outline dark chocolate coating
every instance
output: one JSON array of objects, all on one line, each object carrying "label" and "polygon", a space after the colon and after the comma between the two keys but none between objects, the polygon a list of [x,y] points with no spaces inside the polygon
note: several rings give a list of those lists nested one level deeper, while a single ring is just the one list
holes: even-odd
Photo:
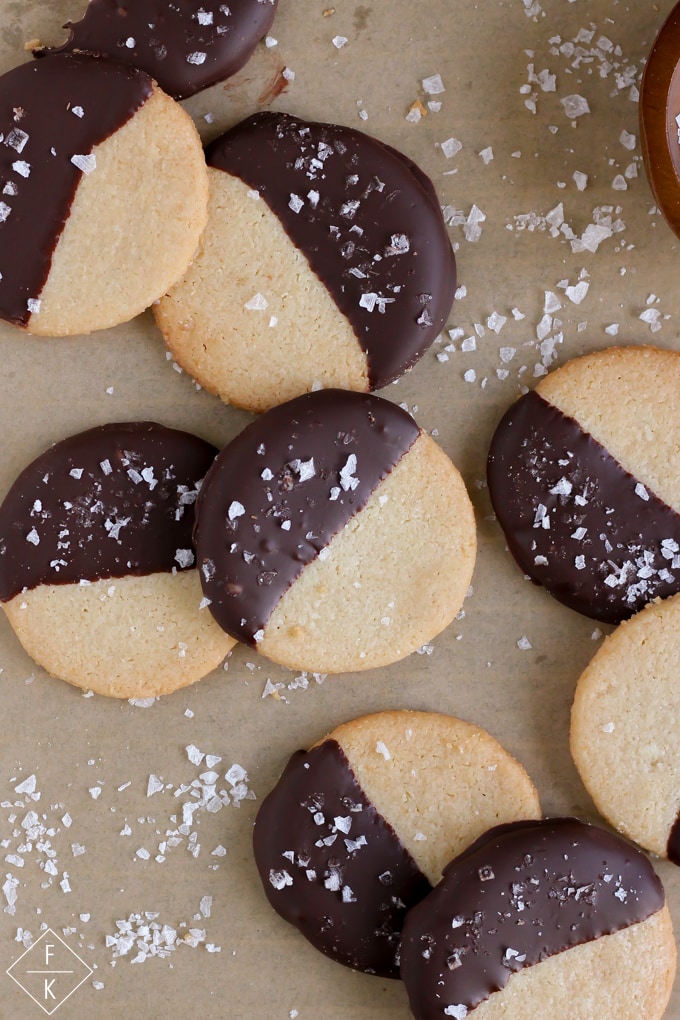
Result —
[{"label": "dark chocolate coating", "polygon": [[576,422],[533,391],[519,399],[503,417],[493,437],[488,462],[488,485],[494,509],[510,549],[521,569],[562,603],[587,616],[608,623],[619,623],[657,597],[666,597],[680,591],[680,515],[643,486]]},{"label": "dark chocolate coating", "polygon": [[214,141],[205,151],[209,165],[238,177],[259,192],[349,322],[367,358],[371,389],[383,387],[412,366],[442,330],[452,305],[457,280],[453,252],[431,182],[404,156],[361,132],[341,126],[303,121],[285,114],[265,112],[250,117]]},{"label": "dark chocolate coating", "polygon": [[124,125],[141,107],[152,93],[152,80],[142,72],[106,61],[97,61],[89,57],[61,56],[17,66],[0,78],[0,217],[0,317],[18,325],[27,325],[31,315],[28,301],[39,299],[50,270],[53,253],[65,225],[83,171],[71,162],[72,156],[88,156],[92,149]]},{"label": "dark chocolate coating", "polygon": [[665,905],[663,888],[646,856],[616,835],[571,818],[511,823],[492,828],[445,869],[443,878],[434,891],[408,914],[403,930],[401,972],[416,1020],[440,1020],[444,1015],[464,1017],[463,1011],[445,1013],[446,1008],[461,1006],[470,1010],[507,985],[513,973],[575,946],[590,942],[649,918]]},{"label": "dark chocolate coating", "polygon": [[278,0],[229,0],[226,4],[212,0],[127,0],[90,0],[82,20],[63,26],[70,29],[69,39],[62,46],[54,48],[43,47],[33,52],[35,56],[69,52],[84,52],[108,58],[143,70],[153,77],[165,92],[177,99],[184,99],[234,74],[247,62],[257,43],[268,31],[273,21]]},{"label": "dark chocolate coating", "polygon": [[640,108],[641,144],[647,176],[658,206],[675,234],[680,236],[680,128],[675,118],[680,114],[680,3],[671,12],[659,33],[648,58],[641,87]]},{"label": "dark chocolate coating", "polygon": [[52,446],[21,473],[0,506],[0,601],[6,602],[23,591],[44,584],[64,584],[187,569],[195,565],[192,541],[195,502],[198,488],[217,452],[211,445],[198,437],[150,422],[103,425],[75,435]]},{"label": "dark chocolate coating", "polygon": [[667,858],[673,863],[680,866],[680,816],[675,822],[670,831],[667,846]]},{"label": "dark chocolate coating", "polygon": [[238,640],[254,646],[279,601],[307,564],[311,563],[368,500],[372,493],[421,434],[414,420],[396,404],[372,395],[332,389],[309,393],[271,409],[252,423],[218,455],[201,491],[197,509],[195,540],[204,593],[211,601],[210,610],[221,627]]},{"label": "dark chocolate coating", "polygon": [[294,754],[275,788],[265,799],[256,818],[253,841],[256,862],[268,901],[283,918],[296,926],[317,949],[346,966],[383,977],[399,978],[399,939],[406,911],[430,892],[431,886],[393,830],[365,796],[340,745],[331,739],[313,749]]}]

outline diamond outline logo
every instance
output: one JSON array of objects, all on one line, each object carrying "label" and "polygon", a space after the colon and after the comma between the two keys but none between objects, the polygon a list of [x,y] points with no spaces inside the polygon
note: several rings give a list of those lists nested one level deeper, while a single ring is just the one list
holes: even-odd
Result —
[{"label": "diamond outline logo", "polygon": [[[46,1014],[51,1016],[87,979],[94,972],[53,929],[47,928],[34,943],[11,964],[6,973]],[[67,992],[68,993],[53,1006],[49,1008],[38,1000],[32,992],[12,973],[29,954],[33,954],[42,941],[48,937],[52,937],[66,950],[69,955],[74,957],[86,972],[79,982]],[[25,975],[37,975],[52,976],[52,982],[45,981],[44,986],[46,1000],[48,994],[54,998],[51,986],[59,975],[76,974],[76,970],[66,970],[59,968],[49,969],[51,955],[49,948],[56,948],[49,942],[45,947],[45,969],[21,971]]]}]

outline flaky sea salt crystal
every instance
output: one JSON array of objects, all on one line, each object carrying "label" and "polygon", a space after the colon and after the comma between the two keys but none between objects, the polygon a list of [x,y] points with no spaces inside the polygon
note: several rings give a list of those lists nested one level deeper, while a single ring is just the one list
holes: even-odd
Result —
[{"label": "flaky sea salt crystal", "polygon": [[421,83],[423,90],[429,95],[437,95],[442,93],[446,90],[440,74],[436,74],[423,79]]},{"label": "flaky sea salt crystal", "polygon": [[590,108],[586,99],[578,94],[572,94],[560,100],[566,115],[570,119],[575,119],[585,114],[590,113]]},{"label": "flaky sea salt crystal", "polygon": [[84,155],[76,154],[71,157],[71,163],[79,169],[86,175],[88,175],[96,169],[96,157],[94,153]]}]

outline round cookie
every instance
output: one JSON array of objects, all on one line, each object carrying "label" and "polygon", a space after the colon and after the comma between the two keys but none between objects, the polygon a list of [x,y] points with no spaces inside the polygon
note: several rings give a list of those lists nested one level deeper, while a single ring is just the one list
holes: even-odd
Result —
[{"label": "round cookie", "polygon": [[677,734],[680,727],[680,695],[677,682],[677,663],[680,656],[680,595],[651,604],[623,624],[607,638],[578,681],[571,716],[571,749],[575,764],[599,811],[621,832],[655,854],[680,863],[680,753],[677,746]]},{"label": "round cookie", "polygon": [[476,536],[472,506],[458,471],[440,448],[399,406],[375,396],[332,389],[304,395],[273,409],[254,421],[216,457],[198,499],[195,539],[203,589],[215,618],[229,634],[275,661],[292,668],[327,673],[367,669],[397,661],[429,641],[449,624],[462,605],[474,567]]},{"label": "round cookie", "polygon": [[342,724],[309,751],[294,754],[275,788],[263,802],[254,825],[254,855],[269,903],[285,919],[295,925],[315,947],[346,966],[384,977],[398,977],[399,938],[405,912],[427,894],[440,877],[444,865],[494,823],[540,816],[537,793],[525,771],[490,735],[476,726],[448,716],[427,712],[385,711]]},{"label": "round cookie", "polygon": [[83,56],[59,55],[13,68],[0,78],[0,243],[0,317],[37,335],[58,336],[85,333],[125,322],[145,309],[182,275],[194,253],[207,216],[207,174],[199,137],[189,116],[142,72],[119,64]]},{"label": "round cookie", "polygon": [[447,866],[443,880],[430,895],[408,913],[403,930],[401,970],[415,1020],[473,1017],[477,1020],[524,1020],[528,1017],[549,1016],[555,1020],[592,1020],[596,1017],[615,1017],[619,1020],[660,1020],[669,998],[677,959],[670,914],[660,882],[646,856],[614,835],[572,818],[504,824],[491,830]]},{"label": "round cookie", "polygon": [[210,180],[209,220],[197,256],[184,277],[153,310],[175,360],[207,389],[227,402],[258,412],[313,389],[339,387],[364,392],[385,386],[413,365],[442,330],[453,302],[456,278],[454,257],[435,192],[427,176],[399,152],[358,131],[337,125],[307,122],[285,114],[264,112],[247,119],[213,142],[206,150]]},{"label": "round cookie", "polygon": [[620,347],[577,358],[550,374],[511,407],[495,430],[488,461],[488,485],[494,508],[511,552],[524,572],[558,600],[581,613],[607,623],[619,623],[656,597],[665,597],[680,591],[680,473],[668,468],[677,461],[680,438],[680,353],[649,347]]},{"label": "round cookie", "polygon": [[217,451],[210,444],[192,435],[149,422],[104,425],[78,434],[52,446],[21,473],[0,506],[0,601],[12,627],[28,653],[52,675],[100,694],[124,698],[158,696],[199,680],[218,665],[235,643],[215,623],[203,603],[191,538],[197,490]]},{"label": "round cookie", "polygon": [[90,0],[81,20],[63,25],[70,30],[67,43],[55,48],[40,46],[34,49],[35,56],[63,53],[87,53],[108,58],[143,70],[153,77],[163,90],[176,99],[183,99],[233,75],[247,62],[259,40],[270,30],[278,0],[229,0],[229,4],[206,1],[201,6],[193,0]]},{"label": "round cookie", "polygon": [[680,109],[680,3],[673,9],[660,30],[647,60],[641,86],[640,103],[640,129],[642,153],[647,176],[657,204],[674,233],[680,237],[680,124],[677,119]]}]

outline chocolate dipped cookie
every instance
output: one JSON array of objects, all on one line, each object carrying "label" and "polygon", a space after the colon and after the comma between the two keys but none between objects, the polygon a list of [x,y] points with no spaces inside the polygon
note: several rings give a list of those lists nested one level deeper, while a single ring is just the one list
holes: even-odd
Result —
[{"label": "chocolate dipped cookie", "polygon": [[575,359],[542,379],[535,390],[520,398],[503,417],[494,434],[488,460],[488,484],[494,509],[511,551],[522,570],[558,600],[581,613],[610,624],[622,621],[656,598],[669,596],[680,591],[680,474],[676,469],[680,444],[680,353],[648,347],[616,347]]},{"label": "chocolate dipped cookie", "polygon": [[177,99],[183,99],[233,75],[247,62],[259,40],[270,30],[278,0],[229,0],[228,4],[205,0],[201,5],[191,0],[90,0],[83,16],[78,22],[68,22],[69,38],[63,45],[56,47],[39,46],[33,49],[36,56],[64,53],[87,53],[108,58],[144,70],[170,95]]},{"label": "chocolate dipped cookie", "polygon": [[571,716],[571,752],[579,772],[599,811],[621,832],[655,854],[680,864],[680,752],[676,741],[680,723],[680,693],[677,681],[677,663],[680,656],[680,595],[647,606],[608,636],[578,681]]},{"label": "chocolate dipped cookie", "polygon": [[0,179],[0,317],[36,335],[57,336],[85,333],[125,322],[148,307],[184,272],[196,248],[206,218],[207,176],[200,140],[190,117],[155,85],[149,75],[130,67],[86,56],[58,55],[19,66],[0,77]]},{"label": "chocolate dipped cookie", "polygon": [[448,716],[425,712],[385,711],[342,724],[310,750],[294,754],[274,789],[263,802],[254,827],[254,852],[263,887],[271,906],[286,920],[295,925],[316,948],[346,966],[383,977],[398,977],[400,934],[406,911],[422,899],[440,878],[443,867],[491,825],[520,818],[538,818],[540,809],[535,789],[525,771],[488,733],[473,725]]},{"label": "chocolate dipped cookie", "polygon": [[154,309],[160,329],[177,362],[205,388],[233,404],[258,412],[312,389],[339,387],[365,392],[383,387],[412,366],[439,334],[451,309],[456,283],[455,261],[436,195],[428,177],[401,153],[352,128],[305,121],[285,114],[265,112],[250,117],[210,144],[206,151],[210,180],[209,221],[196,258],[183,278]]},{"label": "chocolate dipped cookie", "polygon": [[659,1020],[667,1004],[675,972],[676,954],[670,916],[662,885],[644,854],[614,835],[571,818],[513,822],[493,828],[449,864],[438,887],[408,913],[403,930],[401,971],[415,1020],[473,1017],[478,1020],[520,1020],[532,1016],[549,1016],[557,1020],[589,1020],[612,1016],[620,1020]]},{"label": "chocolate dipped cookie", "polygon": [[192,435],[149,422],[105,425],[77,434],[51,447],[20,474],[0,506],[0,602],[17,636],[28,653],[51,674],[99,694],[129,698],[161,695],[196,681],[216,667],[235,643],[213,620],[203,603],[191,537],[197,491],[217,452],[210,444]]},{"label": "chocolate dipped cookie", "polygon": [[377,396],[338,390],[325,390],[297,397],[257,418],[219,454],[204,483],[198,500],[195,539],[203,590],[215,618],[230,635],[283,665],[320,672],[342,672],[372,668],[402,659],[443,630],[459,611],[470,582],[477,547],[473,510],[461,476],[446,455],[402,408]]}]

